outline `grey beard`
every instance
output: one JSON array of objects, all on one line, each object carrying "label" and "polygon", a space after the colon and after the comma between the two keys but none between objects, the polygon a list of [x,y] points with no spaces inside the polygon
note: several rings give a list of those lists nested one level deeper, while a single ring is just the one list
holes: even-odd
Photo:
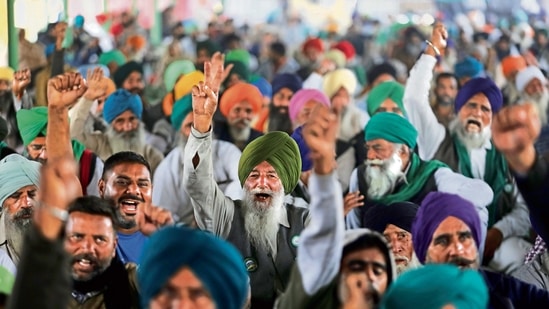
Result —
[{"label": "grey beard", "polygon": [[406,265],[402,265],[398,264],[396,265],[397,275],[399,276],[406,271],[416,269],[422,266],[421,262],[420,262],[415,253],[413,251],[411,260],[408,261]]},{"label": "grey beard", "polygon": [[134,131],[130,132],[120,133],[115,131],[112,126],[109,126],[106,133],[108,138],[111,149],[113,154],[123,151],[130,151],[144,155],[145,137],[145,129],[141,123],[138,128]]},{"label": "grey beard", "polygon": [[8,217],[5,218],[5,225],[7,242],[9,246],[12,250],[12,257],[14,264],[18,264],[23,249],[24,239],[25,235],[30,228],[31,227],[32,219],[13,219],[9,214],[5,213],[3,214]]},{"label": "grey beard", "polygon": [[245,142],[248,140],[251,133],[251,127],[248,126],[243,129],[236,129],[232,126],[229,126],[229,132],[234,141],[241,142]]},{"label": "grey beard", "polygon": [[263,250],[270,253],[274,244],[271,244],[271,239],[276,241],[279,228],[279,219],[284,208],[284,191],[273,192],[270,204],[261,203],[254,200],[254,190],[244,189],[244,203],[245,211],[244,218],[245,228],[248,238],[252,244],[259,250]]},{"label": "grey beard", "polygon": [[366,163],[367,167],[366,168],[365,178],[368,188],[367,197],[371,199],[378,199],[392,192],[400,180],[405,179],[405,175],[402,171],[402,161],[396,152],[388,159],[383,161],[382,165],[371,166],[372,163],[382,163],[377,160],[367,160]]},{"label": "grey beard", "polygon": [[533,96],[523,93],[522,100],[518,103],[522,104],[527,103],[533,103],[536,108],[538,112],[539,118],[542,126],[545,126],[548,122],[548,117],[549,95],[549,91],[545,90],[542,94]]},{"label": "grey beard", "polygon": [[450,122],[448,126],[451,133],[456,133],[457,137],[469,151],[475,149],[482,147],[485,143],[489,141],[491,137],[491,130],[489,126],[484,128],[480,133],[470,133],[466,132],[465,128],[459,118],[455,118]]}]

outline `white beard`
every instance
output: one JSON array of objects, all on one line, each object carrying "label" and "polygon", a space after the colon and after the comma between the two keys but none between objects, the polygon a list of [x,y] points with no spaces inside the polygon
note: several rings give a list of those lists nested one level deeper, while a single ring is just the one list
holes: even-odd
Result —
[{"label": "white beard", "polygon": [[[283,211],[285,211],[284,202],[285,195],[283,190],[276,192],[268,190],[254,189],[250,190],[245,187],[244,194],[245,216],[244,214],[245,229],[248,237],[253,245],[259,250],[264,250],[270,253],[275,245],[271,243],[272,240],[276,241],[279,228],[279,220]],[[255,201],[254,196],[259,193],[271,194],[271,201],[263,202]]]},{"label": "white beard", "polygon": [[405,265],[401,264],[396,264],[396,269],[398,277],[399,276],[403,273],[409,270],[412,270],[421,267],[422,265],[417,257],[417,255],[413,252],[411,260],[408,260],[407,257],[401,256],[401,258],[403,258],[407,259],[407,263]]},{"label": "white beard", "polygon": [[394,152],[390,159],[384,160],[366,160],[367,169],[366,167],[365,179],[368,187],[367,197],[371,199],[378,199],[393,191],[398,181],[405,178],[405,175],[402,171],[402,160],[396,151]]},{"label": "white beard", "polygon": [[449,125],[449,129],[451,133],[456,133],[458,138],[469,151],[473,149],[481,148],[485,143],[489,142],[491,135],[491,130],[490,126],[484,127],[481,132],[467,132],[465,127],[462,123],[459,118],[455,118],[455,119],[451,121]]},{"label": "white beard", "polygon": [[229,126],[229,132],[234,141],[241,142],[245,142],[248,140],[251,133],[251,128],[248,123],[248,125],[243,129],[237,129],[233,126]]},{"label": "white beard", "polygon": [[108,138],[111,149],[113,154],[123,151],[130,151],[144,155],[145,137],[145,130],[142,123],[138,128],[134,131],[126,133],[120,133],[115,131],[112,126],[109,126],[106,133]]},{"label": "white beard", "polygon": [[521,98],[520,104],[529,103],[533,103],[537,110],[540,120],[542,127],[548,123],[548,117],[547,117],[549,102],[549,91],[544,86],[544,90],[542,94],[538,94],[533,96],[531,96],[523,92]]}]

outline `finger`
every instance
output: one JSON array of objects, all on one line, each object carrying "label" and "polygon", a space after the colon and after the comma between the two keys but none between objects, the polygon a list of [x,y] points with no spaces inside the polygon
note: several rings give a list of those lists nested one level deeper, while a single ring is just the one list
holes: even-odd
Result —
[{"label": "finger", "polygon": [[198,86],[196,85],[194,85],[191,90],[191,93],[193,97],[196,97],[200,95],[200,91]]},{"label": "finger", "polygon": [[209,83],[212,77],[211,76],[211,69],[212,65],[211,62],[207,61],[204,64],[204,69],[205,81]]},{"label": "finger", "polygon": [[204,86],[204,90],[208,98],[214,102],[217,102],[217,96],[216,92],[215,92],[210,88],[208,86]]}]

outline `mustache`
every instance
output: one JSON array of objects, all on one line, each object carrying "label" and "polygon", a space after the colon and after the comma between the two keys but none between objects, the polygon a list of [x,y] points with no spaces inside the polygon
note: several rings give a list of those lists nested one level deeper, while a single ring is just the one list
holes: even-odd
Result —
[{"label": "mustache", "polygon": [[275,191],[267,189],[255,188],[250,190],[249,189],[249,193],[253,195],[258,194],[266,194],[272,196],[276,193]]},{"label": "mustache", "polygon": [[118,200],[119,204],[122,200],[130,199],[135,200],[142,202],[145,202],[143,198],[136,195],[130,194],[123,194]]},{"label": "mustache", "polygon": [[474,263],[476,261],[461,257],[452,257],[448,262],[457,266],[462,267],[468,267]]},{"label": "mustache", "polygon": [[24,217],[27,217],[32,216],[34,212],[34,207],[27,207],[23,208],[14,215],[13,220],[17,220],[28,219]]},{"label": "mustache", "polygon": [[91,264],[96,265],[100,264],[99,263],[99,261],[96,257],[89,253],[81,253],[83,254],[79,254],[72,257],[72,264],[76,263],[81,260],[88,260]]},{"label": "mustache", "polygon": [[129,90],[130,93],[139,95],[140,96],[142,95],[143,91],[143,89],[138,87],[134,87]]}]

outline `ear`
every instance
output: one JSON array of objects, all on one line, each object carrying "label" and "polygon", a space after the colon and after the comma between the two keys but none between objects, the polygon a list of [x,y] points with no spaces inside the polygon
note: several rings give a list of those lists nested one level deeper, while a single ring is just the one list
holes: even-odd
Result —
[{"label": "ear", "polygon": [[105,184],[106,185],[104,180],[101,178],[98,183],[98,187],[100,196],[102,199],[104,195]]},{"label": "ear", "polygon": [[116,235],[116,230],[113,232],[115,233],[115,237],[113,243],[113,251],[112,258],[114,258],[116,254],[116,250],[118,242],[118,237]]}]

